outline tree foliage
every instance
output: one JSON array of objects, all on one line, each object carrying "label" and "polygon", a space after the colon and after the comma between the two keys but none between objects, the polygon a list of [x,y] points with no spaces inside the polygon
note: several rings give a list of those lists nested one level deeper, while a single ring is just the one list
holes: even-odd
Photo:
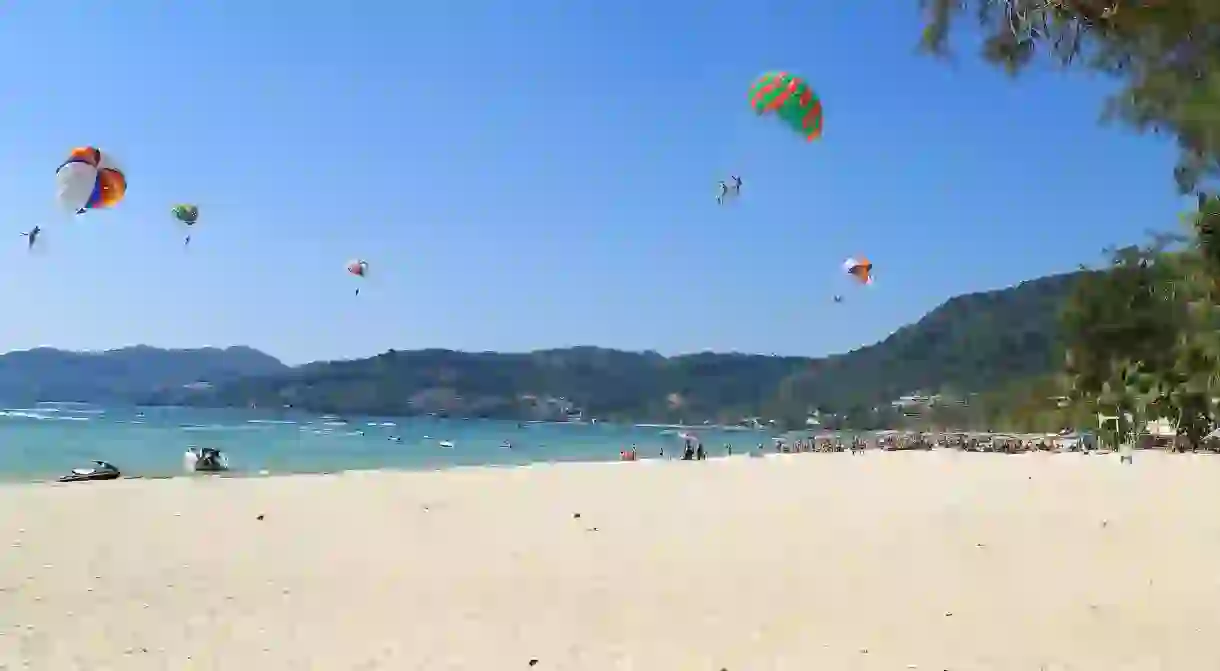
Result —
[{"label": "tree foliage", "polygon": [[985,32],[983,56],[1014,74],[1034,62],[1039,54],[1062,66],[1088,69],[1111,75],[1122,83],[1122,88],[1107,101],[1105,108],[1108,116],[1125,122],[1138,129],[1166,133],[1175,137],[1182,152],[1174,174],[1183,193],[1196,191],[1204,180],[1220,176],[1220,10],[1220,3],[1206,0],[920,0],[928,19],[921,42],[924,49],[935,54],[947,54],[954,20],[970,13]]},{"label": "tree foliage", "polygon": [[1220,200],[1209,193],[1209,184],[1220,177],[1220,3],[1212,0],[920,0],[927,16],[922,45],[929,53],[947,54],[954,23],[969,14],[984,31],[983,56],[1015,75],[1041,57],[1062,67],[1085,69],[1109,75],[1122,85],[1104,104],[1105,116],[1140,130],[1171,135],[1181,150],[1173,174],[1180,192],[1197,194],[1197,210],[1188,217],[1190,235],[1184,240],[1155,240],[1151,245],[1114,250],[1107,272],[1091,275],[1079,287],[1063,310],[1066,384],[1074,408],[1119,418],[1116,440],[1130,440],[1146,418],[1170,417],[1190,443],[1196,444],[1216,423],[1217,373],[1220,369],[1217,306],[1220,296]]},{"label": "tree foliage", "polygon": [[1122,248],[1111,253],[1109,272],[1090,275],[1066,303],[1062,318],[1067,388],[1075,405],[1099,414],[1119,418],[1117,440],[1130,440],[1147,419],[1170,419],[1190,444],[1197,445],[1216,425],[1215,397],[1220,396],[1220,364],[1215,303],[1210,293],[1212,283],[1197,245],[1168,249],[1164,239],[1145,246]]}]

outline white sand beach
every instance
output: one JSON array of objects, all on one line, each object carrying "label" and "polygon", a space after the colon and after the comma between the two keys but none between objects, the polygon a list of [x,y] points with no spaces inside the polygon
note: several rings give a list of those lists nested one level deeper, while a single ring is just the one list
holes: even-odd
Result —
[{"label": "white sand beach", "polygon": [[722,459],[699,463],[581,464],[423,473],[376,472],[249,479],[188,479],[0,486],[0,669],[226,669],[386,669],[748,671],[771,670],[1198,670],[1220,668],[1220,458],[1137,453],[1134,466],[1120,466],[1116,456],[872,452]]}]

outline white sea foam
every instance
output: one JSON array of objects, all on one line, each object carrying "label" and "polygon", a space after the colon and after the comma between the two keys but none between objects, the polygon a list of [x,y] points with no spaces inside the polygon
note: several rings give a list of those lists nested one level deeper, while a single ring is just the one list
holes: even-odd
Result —
[{"label": "white sea foam", "polygon": [[0,417],[7,417],[23,419],[28,419],[40,421],[74,421],[83,422],[92,420],[92,417],[81,417],[66,415],[57,415],[31,409],[7,409],[5,410],[0,410]]},{"label": "white sea foam", "polygon": [[209,425],[182,425],[180,430],[191,432],[209,432],[232,431],[246,431],[261,430],[267,427],[241,425],[207,424]]}]

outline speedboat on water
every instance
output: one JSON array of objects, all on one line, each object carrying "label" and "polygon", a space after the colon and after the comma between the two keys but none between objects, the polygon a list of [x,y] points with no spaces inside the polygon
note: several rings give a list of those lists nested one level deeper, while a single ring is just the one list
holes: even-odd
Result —
[{"label": "speedboat on water", "polygon": [[442,440],[443,441],[439,441],[439,446],[442,448],[450,449],[454,448],[454,443],[450,441],[446,441]]},{"label": "speedboat on water", "polygon": [[192,446],[184,455],[184,468],[189,472],[221,472],[229,470],[229,463],[226,455],[220,449],[205,447],[201,448]]},{"label": "speedboat on water", "polygon": [[90,468],[76,468],[70,473],[59,478],[58,482],[76,482],[110,480],[117,479],[121,476],[119,469],[110,463],[104,461],[94,460],[95,466]]}]

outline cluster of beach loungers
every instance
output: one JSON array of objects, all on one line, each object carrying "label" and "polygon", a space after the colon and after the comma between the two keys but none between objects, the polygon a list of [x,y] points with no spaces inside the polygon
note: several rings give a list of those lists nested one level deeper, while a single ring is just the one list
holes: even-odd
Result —
[{"label": "cluster of beach loungers", "polygon": [[[973,452],[989,452],[1011,454],[1042,451],[1049,452],[1111,452],[1091,433],[1031,434],[1017,434],[974,432],[925,432],[888,430],[856,436],[827,433],[812,435],[804,433],[793,433],[774,439],[774,451],[780,453],[863,451],[873,449],[889,451],[912,450],[950,449]],[[1142,440],[1139,447],[1167,447],[1154,441]]]}]

